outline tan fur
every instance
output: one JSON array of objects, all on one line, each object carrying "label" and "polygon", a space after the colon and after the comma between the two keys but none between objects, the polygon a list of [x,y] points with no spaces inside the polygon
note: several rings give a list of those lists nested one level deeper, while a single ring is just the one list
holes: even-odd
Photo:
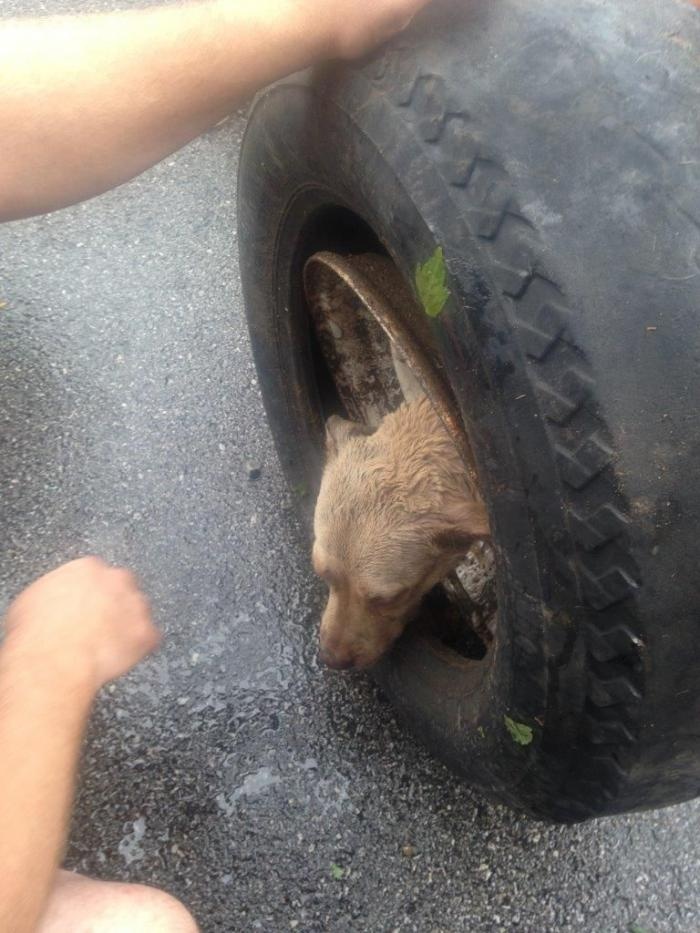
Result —
[{"label": "tan fur", "polygon": [[424,595],[459,563],[473,539],[489,536],[485,508],[470,495],[463,461],[427,398],[406,404],[385,418],[375,432],[368,436],[362,426],[336,418],[329,419],[327,430],[328,458],[316,507],[313,559],[315,569],[330,585],[330,595],[320,629],[321,656],[330,667],[365,667],[375,663],[399,636]]}]

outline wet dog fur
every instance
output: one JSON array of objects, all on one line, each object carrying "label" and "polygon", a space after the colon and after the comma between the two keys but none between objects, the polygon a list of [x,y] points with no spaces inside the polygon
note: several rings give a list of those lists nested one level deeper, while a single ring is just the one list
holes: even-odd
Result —
[{"label": "wet dog fur", "polygon": [[328,420],[326,432],[327,459],[315,512],[312,560],[316,573],[328,583],[330,593],[320,628],[320,655],[325,664],[335,669],[364,668],[375,664],[400,635],[426,593],[458,565],[473,542],[489,535],[486,508],[470,494],[464,463],[431,404],[425,397],[408,403],[385,417],[376,430],[334,416]]}]

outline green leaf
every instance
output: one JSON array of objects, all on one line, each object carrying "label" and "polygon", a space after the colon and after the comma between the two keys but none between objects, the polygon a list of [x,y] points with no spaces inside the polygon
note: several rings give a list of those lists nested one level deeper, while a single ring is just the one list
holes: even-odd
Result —
[{"label": "green leaf", "polygon": [[504,722],[511,736],[516,743],[525,746],[530,744],[533,740],[533,730],[530,726],[515,721],[508,716],[504,716]]},{"label": "green leaf", "polygon": [[336,881],[340,881],[344,878],[345,874],[345,870],[339,866],[335,863],[331,863],[330,870],[331,877]]},{"label": "green leaf", "polygon": [[449,291],[446,286],[447,273],[444,258],[443,249],[439,246],[433,254],[423,265],[419,264],[416,269],[415,280],[417,292],[426,314],[430,317],[437,317],[442,311],[450,295]]},{"label": "green leaf", "polygon": [[648,928],[643,927],[636,923],[631,923],[628,928],[628,933],[652,933]]}]

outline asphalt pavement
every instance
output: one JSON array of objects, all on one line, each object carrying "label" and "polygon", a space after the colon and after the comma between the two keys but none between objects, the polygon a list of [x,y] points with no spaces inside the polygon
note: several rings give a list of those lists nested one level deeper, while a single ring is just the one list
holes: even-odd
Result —
[{"label": "asphalt pavement", "polygon": [[[161,651],[101,696],[90,727],[68,857],[69,866],[100,877],[145,881],[163,886],[189,904],[204,931],[488,933],[696,933],[700,928],[700,805],[692,804],[565,829],[537,823],[487,802],[437,763],[407,734],[368,678],[329,673],[315,663],[315,628],[325,593],[309,570],[308,551],[275,457],[249,352],[237,268],[235,172],[244,119],[239,115],[129,185],[79,207],[0,228],[0,470],[2,547],[0,606],[36,575],[75,555],[93,551],[138,571],[167,637]],[[1,14],[44,10],[48,5],[11,0]]]}]

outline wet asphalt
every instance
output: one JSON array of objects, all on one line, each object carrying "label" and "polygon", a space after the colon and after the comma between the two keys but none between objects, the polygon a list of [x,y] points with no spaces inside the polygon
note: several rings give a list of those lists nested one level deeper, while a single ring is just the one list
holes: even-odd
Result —
[{"label": "wet asphalt", "polygon": [[[0,606],[36,575],[75,555],[94,552],[138,571],[166,635],[163,650],[101,696],[89,730],[67,864],[95,876],[157,883],[183,899],[208,931],[363,931],[581,933],[694,933],[700,930],[700,805],[694,804],[570,828],[541,825],[487,802],[428,756],[404,730],[368,678],[327,673],[315,662],[315,626],[324,593],[309,571],[308,545],[297,525],[268,431],[248,346],[237,269],[235,170],[244,121],[240,114],[126,187],[73,209],[0,228],[0,468],[2,548]],[[0,7],[3,14],[48,8],[14,0]]]}]

